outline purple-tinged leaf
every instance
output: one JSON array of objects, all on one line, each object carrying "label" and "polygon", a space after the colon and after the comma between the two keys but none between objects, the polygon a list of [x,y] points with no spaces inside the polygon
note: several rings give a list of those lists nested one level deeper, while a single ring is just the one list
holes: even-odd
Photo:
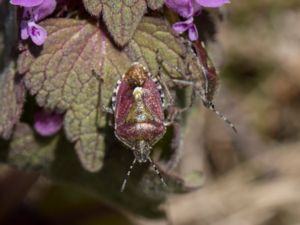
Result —
[{"label": "purple-tinged leaf", "polygon": [[[139,61],[148,67],[148,68],[152,74],[157,74],[159,66],[164,67],[167,71],[171,73],[173,77],[182,78],[182,74],[178,73],[175,68],[177,67],[185,72],[183,58],[186,53],[185,47],[182,42],[179,38],[175,36],[168,22],[161,19],[145,17],[140,24],[132,40],[126,48],[125,50],[131,59],[135,61]],[[157,52],[161,56],[162,62],[157,62]],[[171,78],[168,76],[164,76],[166,80]]]},{"label": "purple-tinged leaf", "polygon": [[103,6],[103,18],[111,35],[116,43],[121,46],[126,45],[131,39],[146,10],[147,6],[145,0],[137,0],[133,1],[123,0],[102,0]]},{"label": "purple-tinged leaf", "polygon": [[[88,22],[70,19],[50,19],[40,23],[48,31],[48,39],[37,57],[28,50],[24,51],[20,57],[18,64],[19,72],[24,73],[25,83],[31,94],[36,96],[37,103],[43,107],[60,112],[66,111],[64,123],[64,128],[68,139],[75,143],[75,147],[82,164],[88,171],[98,171],[101,167],[104,154],[104,135],[99,130],[99,126],[105,126],[105,119],[102,115],[99,106],[99,76],[104,80],[101,92],[106,106],[109,102],[115,83],[128,68],[132,62],[138,60],[148,67],[153,74],[157,73],[159,64],[156,58],[156,53],[158,49],[164,61],[182,68],[183,63],[180,56],[184,55],[184,47],[172,33],[170,27],[167,22],[160,19],[146,18],[142,22],[125,52],[118,50],[105,35],[100,28]],[[93,69],[98,75],[94,75]]]},{"label": "purple-tinged leaf", "polygon": [[[115,84],[122,74],[126,71],[133,61],[138,61],[148,68],[153,74],[157,74],[159,66],[163,64],[164,72],[168,71],[176,78],[183,79],[182,75],[176,72],[175,67],[184,69],[184,58],[186,50],[180,39],[174,35],[169,24],[164,20],[157,18],[144,18],[139,25],[132,39],[124,50],[116,49],[99,26],[86,21],[71,19],[48,19],[40,24],[48,31],[48,38],[42,49],[33,47],[23,51],[19,58],[18,65],[19,72],[24,74],[26,86],[31,94],[35,96],[39,105],[50,109],[55,109],[60,112],[65,112],[64,129],[67,138],[74,143],[79,160],[78,160],[70,143],[59,138],[59,142],[56,146],[54,163],[52,160],[52,148],[36,158],[31,155],[38,151],[21,154],[19,149],[15,154],[10,154],[11,161],[20,154],[25,157],[19,160],[18,165],[27,165],[25,156],[38,161],[33,165],[38,165],[44,160],[45,164],[42,169],[48,167],[52,177],[61,181],[73,183],[105,198],[116,205],[125,207],[129,210],[146,216],[159,217],[163,212],[156,207],[164,201],[168,193],[189,191],[182,179],[161,169],[161,172],[169,186],[166,188],[161,185],[160,180],[154,170],[145,165],[139,165],[131,176],[126,189],[126,193],[120,193],[121,185],[133,157],[132,152],[117,144],[112,132],[106,128],[107,123],[106,116],[102,114],[99,102],[99,75],[103,81],[101,90],[105,106],[109,103]],[[39,137],[25,136],[38,144],[30,144],[22,139],[22,134],[17,138],[30,147],[39,144]],[[160,54],[164,63],[157,62],[157,50]],[[55,136],[48,140],[51,146],[55,145]],[[167,82],[171,75],[163,73],[163,77]],[[96,171],[102,168],[99,173],[92,174],[87,171]],[[161,143],[158,147],[164,150],[165,144]],[[25,145],[24,149],[29,150]],[[82,163],[82,168],[78,161]],[[18,149],[22,148],[19,144]]]},{"label": "purple-tinged leaf", "polygon": [[116,44],[122,47],[129,43],[133,36],[135,31],[143,16],[146,12],[148,7],[154,10],[159,8],[163,6],[164,0],[136,0],[132,1],[124,0],[83,0],[84,5],[86,9],[91,15],[99,17],[101,13],[108,30]]},{"label": "purple-tinged leaf", "polygon": [[[36,95],[36,99],[39,105],[43,107],[61,112],[67,111],[65,117],[64,123],[66,135],[71,141],[76,143],[75,147],[83,166],[90,171],[96,171],[101,169],[104,152],[104,144],[103,137],[98,130],[97,124],[98,122],[99,88],[98,78],[94,76],[93,69],[105,80],[104,84],[108,91],[103,91],[107,99],[111,92],[115,83],[122,71],[129,65],[130,61],[126,56],[114,48],[105,35],[98,27],[85,21],[81,21],[69,19],[51,19],[41,23],[48,33],[48,39],[38,57],[36,58],[31,54],[29,50],[23,52],[19,60],[19,68],[21,73],[26,71],[25,78],[25,83],[31,94]],[[118,64],[118,68],[114,67]]]},{"label": "purple-tinged leaf", "polygon": [[100,0],[83,0],[83,3],[85,8],[92,16],[99,17],[102,10],[102,4]]}]

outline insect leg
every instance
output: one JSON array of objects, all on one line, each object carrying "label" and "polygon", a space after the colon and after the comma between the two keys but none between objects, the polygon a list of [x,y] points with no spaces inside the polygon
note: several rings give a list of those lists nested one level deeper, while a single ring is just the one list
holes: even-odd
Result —
[{"label": "insect leg", "polygon": [[211,102],[207,108],[214,112],[219,117],[227,123],[232,129],[236,134],[237,132],[237,130],[232,122],[226,117],[217,110],[215,108],[214,104],[212,103]]},{"label": "insect leg", "polygon": [[161,182],[163,185],[163,186],[167,187],[167,185],[164,180],[161,174],[156,166],[153,162],[149,156],[148,159],[151,165],[156,173],[159,177]]},{"label": "insect leg", "polygon": [[173,129],[173,136],[171,142],[170,148],[171,150],[169,159],[166,162],[164,166],[167,171],[172,169],[175,168],[182,157],[183,152],[182,145],[183,141],[181,127],[179,123],[178,122],[174,122],[172,125]]},{"label": "insect leg", "polygon": [[[99,74],[98,75],[94,69],[92,71],[93,74],[97,79],[99,83],[98,92],[98,100],[96,114],[96,123],[97,127],[101,128],[102,126],[100,120],[101,122],[101,116],[103,115],[103,111],[104,113],[113,114],[113,110],[109,107],[105,107],[103,104],[102,90],[103,80]],[[109,126],[112,126],[112,123],[110,119],[109,122]]]},{"label": "insect leg", "polygon": [[[172,75],[174,71],[174,70],[178,73],[185,77],[186,77],[186,73],[176,66],[174,65],[172,65],[163,60],[161,55],[158,49],[156,51],[156,60],[160,66],[159,68],[160,70],[162,66],[166,71],[168,71],[168,76],[172,78],[173,79],[177,78],[173,76]],[[169,72],[169,70],[170,70],[172,71]]]},{"label": "insect leg", "polygon": [[174,106],[174,99],[171,94],[171,93],[164,80],[162,79],[161,74],[161,68],[159,65],[158,75],[157,73],[157,78],[162,86],[163,86],[163,90],[164,89],[167,96],[168,101],[166,102],[164,102],[163,106],[164,110],[168,109],[170,106]]},{"label": "insect leg", "polygon": [[133,168],[136,162],[136,159],[134,159],[130,166],[130,167],[122,184],[121,188],[121,192],[123,192],[126,186],[128,178],[129,178]]},{"label": "insect leg", "polygon": [[237,133],[237,130],[232,122],[219,111],[215,109],[215,107],[213,103],[206,98],[207,90],[204,90],[204,93],[199,92],[192,81],[188,81],[173,79],[173,82],[183,86],[193,86],[193,88],[190,103],[188,106],[180,110],[181,113],[184,112],[190,108],[194,103],[197,95],[199,95],[201,98],[204,106],[212,111],[219,117],[223,120],[232,128],[235,133]]},{"label": "insect leg", "polygon": [[100,98],[99,96],[100,102],[100,106],[102,111],[109,114],[113,114],[113,109],[111,107],[107,106],[105,106],[103,102],[104,102],[103,99],[102,90],[103,80],[104,79],[100,78],[100,89],[99,87],[100,91]]}]

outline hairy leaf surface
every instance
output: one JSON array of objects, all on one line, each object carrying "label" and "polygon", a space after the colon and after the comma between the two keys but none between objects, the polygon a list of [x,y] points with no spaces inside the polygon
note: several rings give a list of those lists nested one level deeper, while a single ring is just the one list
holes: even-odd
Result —
[{"label": "hairy leaf surface", "polygon": [[[170,188],[163,188],[157,175],[147,164],[136,165],[126,188],[126,193],[120,193],[121,185],[133,158],[132,152],[116,140],[112,129],[107,126],[108,116],[102,113],[99,102],[100,90],[105,105],[109,104],[113,89],[118,79],[129,67],[133,61],[139,61],[148,68],[153,74],[157,74],[160,63],[164,68],[164,78],[168,80],[173,67],[184,67],[185,47],[177,37],[172,34],[169,24],[162,19],[156,18],[144,18],[138,27],[133,39],[125,49],[118,49],[110,42],[102,28],[88,21],[71,19],[52,19],[46,20],[40,24],[47,29],[48,37],[42,49],[30,47],[21,54],[18,63],[18,71],[23,74],[26,86],[31,94],[35,96],[36,100],[40,106],[65,113],[64,128],[67,138],[74,144],[78,158],[73,150],[73,145],[56,141],[55,157],[53,162],[49,152],[49,157],[39,155],[38,159],[44,160],[45,164],[50,164],[52,176],[56,179],[73,182],[102,195],[116,203],[129,208],[133,211],[142,213],[147,216],[159,216],[163,213],[157,209],[157,205],[162,202],[168,193],[188,190],[181,179],[166,172],[161,171]],[[14,140],[14,150],[9,155],[10,160],[26,167],[32,156],[28,155],[29,159],[25,159],[26,154],[19,153],[23,145],[33,146],[39,146],[40,140],[28,135],[27,139],[38,143],[32,144],[22,141]],[[154,146],[164,150],[171,141],[170,135],[166,135],[166,141]],[[182,79],[181,73],[175,73],[171,75]],[[158,52],[163,63],[157,61]],[[22,140],[22,135],[14,136]],[[100,80],[104,81],[100,87]],[[21,158],[17,159],[19,154]]]},{"label": "hairy leaf surface", "polygon": [[87,10],[91,15],[100,17],[101,13],[108,30],[116,44],[120,46],[124,46],[129,43],[133,36],[138,26],[147,10],[147,6],[151,9],[155,10],[163,6],[164,0],[84,0],[83,2]]},{"label": "hairy leaf surface", "polygon": [[83,3],[87,11],[92,15],[96,17],[99,17],[102,10],[102,5],[101,0],[83,0]]},{"label": "hairy leaf surface", "polygon": [[104,135],[100,128],[104,126],[105,120],[100,109],[99,102],[100,87],[99,78],[104,80],[101,92],[106,106],[109,102],[113,88],[117,80],[123,74],[133,61],[138,60],[149,68],[151,72],[156,73],[159,65],[156,59],[156,52],[158,48],[163,60],[175,65],[182,64],[180,56],[184,53],[184,49],[178,40],[173,36],[167,23],[159,19],[148,18],[143,20],[133,40],[125,52],[116,49],[99,27],[86,21],[79,21],[71,19],[49,19],[41,24],[48,30],[48,39],[41,51],[31,50],[24,51],[20,57],[18,65],[20,73],[24,73],[25,83],[31,94],[36,95],[36,99],[39,105],[53,110],[66,111],[64,125],[67,136],[71,141],[76,143],[76,149],[83,166],[90,171],[96,171],[101,168],[104,154]]},{"label": "hairy leaf surface", "polygon": [[[101,168],[104,151],[103,135],[99,133],[97,125],[99,116],[97,109],[99,105],[99,84],[98,80],[100,75],[105,81],[104,85],[105,87],[104,93],[111,93],[115,82],[118,78],[118,74],[122,73],[128,66],[130,62],[126,55],[119,52],[112,46],[103,32],[98,27],[85,21],[79,21],[71,19],[50,19],[41,24],[47,29],[48,33],[47,41],[40,52],[38,57],[34,57],[35,52],[25,51],[19,59],[19,71],[23,72],[27,71],[25,75],[25,83],[31,94],[36,95],[36,99],[39,105],[51,109],[55,109],[59,111],[67,111],[64,122],[66,134],[70,140],[76,143],[76,149],[79,157],[84,167],[91,171],[96,171]],[[115,67],[115,62],[118,67]]]},{"label": "hairy leaf surface", "polygon": [[146,4],[145,0],[102,0],[103,4],[103,18],[107,26],[110,33],[115,41],[118,45],[123,46],[129,42],[132,37],[134,33],[146,10]]},{"label": "hairy leaf surface", "polygon": [[0,136],[4,138],[4,139],[8,139],[11,135],[14,124],[18,121],[21,115],[23,106],[25,93],[23,84],[19,81],[16,80],[16,73],[14,63],[10,63],[0,76]]},{"label": "hairy leaf surface", "polygon": [[[125,50],[130,57],[134,60],[138,60],[144,64],[148,67],[152,74],[158,74],[158,67],[163,67],[169,72],[168,76],[172,75],[174,77],[182,77],[182,74],[179,74],[175,69],[176,67],[184,71],[184,59],[186,52],[185,47],[178,37],[175,37],[170,28],[170,25],[164,20],[157,18],[147,18],[147,17],[142,20],[132,40],[129,44]],[[162,62],[158,62],[158,54],[160,57]]]}]

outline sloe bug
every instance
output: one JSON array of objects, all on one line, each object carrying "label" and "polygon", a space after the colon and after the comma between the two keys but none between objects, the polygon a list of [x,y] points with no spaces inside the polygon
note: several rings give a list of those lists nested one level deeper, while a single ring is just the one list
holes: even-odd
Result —
[{"label": "sloe bug", "polygon": [[121,188],[121,192],[124,191],[128,178],[136,162],[141,163],[150,162],[155,171],[158,175],[162,183],[166,185],[162,176],[150,157],[150,153],[152,148],[164,135],[166,131],[166,127],[172,123],[172,122],[165,118],[164,112],[172,103],[167,103],[165,96],[165,91],[168,95],[170,102],[172,98],[165,84],[161,81],[159,76],[155,77],[151,75],[147,69],[139,63],[135,61],[127,71],[117,82],[116,86],[113,91],[111,99],[111,107],[103,106],[104,111],[114,115],[114,133],[118,140],[132,150],[135,158],[131,164]]}]

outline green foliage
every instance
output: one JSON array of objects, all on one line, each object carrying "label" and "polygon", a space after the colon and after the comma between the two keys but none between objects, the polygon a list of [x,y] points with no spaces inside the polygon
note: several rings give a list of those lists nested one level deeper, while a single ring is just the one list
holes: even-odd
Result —
[{"label": "green foliage", "polygon": [[103,0],[103,18],[106,24],[108,29],[114,40],[118,45],[123,46],[129,42],[133,35],[147,8],[145,0],[134,1],[128,0]]},{"label": "green foliage", "polygon": [[[74,184],[118,206],[123,206],[144,216],[157,217],[165,215],[158,205],[163,202],[169,193],[189,191],[182,179],[160,168],[169,188],[162,187],[161,182],[155,171],[150,168],[148,164],[137,165],[133,172],[127,185],[125,193],[120,193],[120,188],[133,157],[132,152],[116,141],[113,130],[108,127],[109,117],[102,112],[100,105],[100,95],[102,95],[104,105],[109,104],[113,89],[117,81],[134,61],[138,61],[148,68],[151,73],[156,74],[160,65],[164,69],[162,77],[172,89],[170,82],[171,75],[179,79],[183,79],[182,75],[176,71],[175,66],[185,72],[186,64],[187,50],[181,39],[173,34],[169,23],[162,17],[143,17],[147,8],[156,9],[163,5],[163,1],[144,0],[132,1],[94,1],[84,0],[84,4],[88,12],[97,17],[86,19],[86,17],[45,19],[40,25],[46,29],[48,34],[47,39],[42,47],[33,46],[28,42],[24,42],[17,61],[17,72],[13,63],[3,72],[0,78],[0,133],[3,137],[8,138],[17,124],[9,142],[4,143],[0,140],[1,152],[0,156],[1,160],[12,164],[22,169],[39,172],[55,180]],[[64,130],[52,137],[46,138],[41,137],[33,131],[31,121],[23,118],[28,118],[29,110],[22,118],[22,122],[18,123],[24,102],[24,86],[35,99],[39,106],[49,110],[64,113]],[[158,144],[155,148],[165,149],[170,147],[172,135],[167,135],[165,141]],[[98,22],[100,12],[106,24]],[[162,66],[157,59],[158,52],[162,60]],[[200,73],[201,68],[196,66],[193,70]],[[21,82],[17,82],[20,77]]]},{"label": "green foliage", "polygon": [[23,106],[24,98],[24,87],[22,83],[18,82],[15,78],[16,76],[14,63],[10,63],[4,71],[0,76],[0,136],[5,139],[9,138],[12,132],[14,124],[18,121],[21,115]]},{"label": "green foliage", "polygon": [[[172,74],[173,77],[182,77],[182,74],[180,74],[176,71],[173,71],[175,66],[184,71],[184,66],[185,62],[183,59],[186,55],[186,51],[185,47],[182,42],[179,38],[174,37],[167,22],[161,19],[157,18],[150,18],[145,17],[139,26],[132,40],[128,45],[125,50],[131,59],[136,59],[148,67],[152,74],[157,74],[159,66],[163,66],[170,73],[166,75]],[[163,65],[160,65],[157,60],[157,51],[161,55]],[[168,80],[169,76],[166,76],[164,78]],[[169,68],[171,65],[173,68]]]},{"label": "green foliage", "polygon": [[92,15],[96,17],[99,17],[102,10],[102,5],[101,0],[83,0],[83,3],[87,11]]},{"label": "green foliage", "polygon": [[138,0],[134,1],[128,0],[97,0],[99,1],[91,0],[84,0],[84,5],[87,10],[91,15],[99,17],[101,13],[108,30],[116,44],[120,46],[124,46],[129,43],[141,20],[143,16],[147,10],[147,3],[149,8],[154,9],[160,8],[163,4],[163,0],[148,0],[146,3],[146,0]]},{"label": "green foliage", "polygon": [[[100,29],[88,22],[69,19],[54,19],[43,22],[43,26],[48,30],[48,39],[38,57],[34,57],[29,51],[25,51],[20,57],[19,66],[21,71],[28,65],[28,71],[25,76],[25,83],[31,94],[36,95],[37,103],[44,107],[61,111],[67,111],[64,122],[66,134],[71,141],[76,142],[76,148],[78,155],[86,169],[92,171],[96,171],[100,169],[102,165],[103,153],[103,138],[97,130],[97,115],[99,84],[96,76],[94,75],[93,70],[99,72],[110,66],[110,57],[120,58],[124,59],[124,54],[115,53],[116,50],[111,46]],[[113,83],[105,85],[108,89],[112,89]],[[101,76],[106,80],[105,75]],[[117,79],[116,75],[112,79]],[[113,74],[113,70],[109,71]]]},{"label": "green foliage", "polygon": [[36,95],[36,99],[39,105],[54,110],[62,112],[66,111],[64,123],[65,131],[69,140],[76,143],[75,148],[84,167],[90,171],[98,171],[102,166],[104,154],[104,135],[100,128],[105,126],[105,118],[99,108],[100,76],[104,81],[101,92],[104,99],[104,104],[108,104],[115,83],[126,70],[134,59],[138,59],[154,73],[157,73],[158,65],[156,58],[156,52],[158,48],[162,53],[163,60],[179,66],[183,64],[180,56],[184,54],[184,49],[179,40],[172,35],[166,22],[161,19],[145,18],[138,28],[136,34],[125,51],[117,49],[99,27],[84,20],[64,19],[52,19],[46,20],[41,24],[48,30],[48,39],[40,53],[36,57],[34,51],[29,49],[23,52],[18,63],[20,73],[27,71],[24,76],[26,86],[32,95]]}]

